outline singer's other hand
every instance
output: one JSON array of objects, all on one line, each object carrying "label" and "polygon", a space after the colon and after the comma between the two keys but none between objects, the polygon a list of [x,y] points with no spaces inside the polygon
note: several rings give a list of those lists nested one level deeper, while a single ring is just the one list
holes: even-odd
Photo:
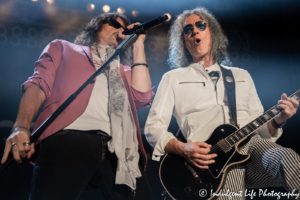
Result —
[{"label": "singer's other hand", "polygon": [[16,160],[16,162],[20,164],[22,161],[21,159],[26,157],[29,159],[31,156],[35,151],[34,147],[34,143],[30,144],[29,142],[31,133],[27,130],[23,128],[20,128],[14,131],[13,131],[11,135],[7,138],[4,151],[3,157],[0,164],[4,164],[6,162],[9,152],[12,151],[14,159]]}]

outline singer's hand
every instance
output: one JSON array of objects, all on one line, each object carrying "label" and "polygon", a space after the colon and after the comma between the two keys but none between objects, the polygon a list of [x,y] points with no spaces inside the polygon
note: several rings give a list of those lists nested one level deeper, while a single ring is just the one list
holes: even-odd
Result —
[{"label": "singer's hand", "polygon": [[[118,39],[122,40],[122,41],[129,37],[129,35],[125,35],[121,33],[124,31],[121,27],[121,29],[119,29]],[[138,38],[134,44],[139,43],[144,43],[146,36],[146,34],[140,34]],[[132,24],[126,27],[128,28],[126,29],[130,30],[135,26],[141,23],[137,22]]]},{"label": "singer's hand", "polygon": [[[136,42],[134,43],[141,43],[139,42],[144,43],[146,36],[146,34],[140,34]],[[133,27],[141,23],[137,22],[135,23],[134,23],[128,26],[127,29],[131,30]]]}]

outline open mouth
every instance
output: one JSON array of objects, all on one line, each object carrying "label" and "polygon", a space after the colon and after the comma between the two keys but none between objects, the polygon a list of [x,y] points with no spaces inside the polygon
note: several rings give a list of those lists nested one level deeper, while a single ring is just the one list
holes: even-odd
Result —
[{"label": "open mouth", "polygon": [[119,44],[123,41],[121,38],[117,38],[118,45]]},{"label": "open mouth", "polygon": [[116,41],[119,43],[123,42],[122,41],[122,40],[118,35],[117,33],[116,35]]},{"label": "open mouth", "polygon": [[200,43],[200,39],[196,39],[196,43],[199,44]]}]

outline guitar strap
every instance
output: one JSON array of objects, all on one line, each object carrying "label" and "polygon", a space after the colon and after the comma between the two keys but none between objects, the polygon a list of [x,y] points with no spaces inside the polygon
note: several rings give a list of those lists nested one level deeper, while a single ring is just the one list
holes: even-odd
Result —
[{"label": "guitar strap", "polygon": [[228,101],[228,104],[231,116],[234,122],[234,125],[239,128],[238,123],[237,125],[237,120],[236,103],[235,80],[231,70],[220,65],[220,68],[222,73],[225,89]]},{"label": "guitar strap", "polygon": [[[235,80],[234,78],[231,70],[224,67],[220,65],[220,67],[222,74],[225,87],[226,95],[228,100],[228,104],[230,112],[230,114],[234,122],[234,124],[238,129],[239,127],[237,123],[236,100],[235,85]],[[182,134],[181,130],[179,129],[176,135],[176,138],[182,142],[187,142],[183,135]]]}]

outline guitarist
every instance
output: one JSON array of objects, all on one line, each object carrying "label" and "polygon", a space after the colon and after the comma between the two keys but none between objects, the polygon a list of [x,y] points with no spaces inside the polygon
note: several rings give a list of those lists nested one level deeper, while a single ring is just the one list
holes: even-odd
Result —
[{"label": "guitarist", "polygon": [[[175,69],[163,75],[145,126],[146,138],[154,149],[152,159],[157,161],[167,152],[177,154],[183,157],[190,163],[201,169],[208,169],[218,155],[214,154],[208,155],[211,145],[204,142],[208,139],[216,127],[222,124],[234,124],[234,120],[231,114],[221,71],[221,66],[231,70],[235,81],[237,124],[242,127],[263,113],[263,108],[256,91],[252,78],[246,70],[224,66],[220,63],[226,59],[228,41],[217,21],[210,12],[203,8],[199,7],[192,10],[186,10],[173,22],[170,32],[169,64]],[[261,127],[242,150],[242,153],[249,153],[252,159],[251,164],[245,169],[233,169],[227,177],[223,190],[234,192],[244,191],[246,187],[272,187],[283,186],[287,191],[300,190],[300,160],[299,155],[290,149],[282,147],[274,142],[282,135],[282,128],[286,121],[296,113],[299,105],[298,101],[283,94],[278,102],[278,108],[282,109],[282,113],[272,120]],[[183,134],[188,143],[179,142],[167,129],[173,113]],[[229,77],[225,77],[227,82],[234,81]],[[242,197],[234,196],[233,199]]]}]

